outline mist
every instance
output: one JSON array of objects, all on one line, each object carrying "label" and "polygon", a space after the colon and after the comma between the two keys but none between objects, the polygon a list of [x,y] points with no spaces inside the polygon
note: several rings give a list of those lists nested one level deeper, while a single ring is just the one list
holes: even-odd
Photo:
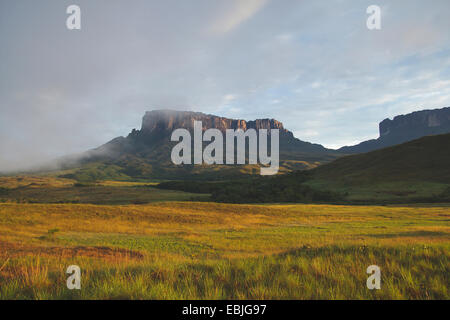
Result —
[{"label": "mist", "polygon": [[4,0],[0,5],[0,173],[32,169],[66,155],[78,154],[97,147],[118,136],[125,136],[134,128],[139,129],[145,111],[160,109],[198,111],[226,117],[243,119],[272,118],[279,120],[300,139],[333,148],[352,144],[378,136],[378,123],[385,118],[422,109],[442,108],[450,105],[450,22],[447,15],[450,7],[448,0],[436,1],[431,5],[422,1],[377,1],[382,10],[382,30],[371,31],[366,28],[366,9],[373,1],[303,1],[237,0],[159,1],[135,0],[132,4],[117,0],[77,1],[82,13],[82,30],[67,30],[66,25],[66,9],[73,1],[22,1]]}]

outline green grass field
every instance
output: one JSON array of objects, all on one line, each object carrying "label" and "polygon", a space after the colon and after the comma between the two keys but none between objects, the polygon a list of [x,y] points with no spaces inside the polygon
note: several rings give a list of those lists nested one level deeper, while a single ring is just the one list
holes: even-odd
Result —
[{"label": "green grass field", "polygon": [[45,176],[23,176],[19,177],[0,177],[0,202],[31,203],[75,203],[116,205],[127,204],[144,204],[153,202],[172,201],[207,200],[210,195],[204,194],[196,194],[185,192],[159,189],[155,188],[156,182],[105,181],[85,183],[81,183],[74,180],[57,178]]},{"label": "green grass field", "polygon": [[[449,299],[450,239],[450,208],[443,206],[391,206],[275,205],[238,205],[201,202],[168,202],[141,205],[35,204],[11,203],[0,204],[0,299]],[[66,270],[69,265],[78,265],[81,269],[82,290],[66,289]],[[366,288],[366,268],[372,264],[381,267],[381,289],[372,291]]]}]

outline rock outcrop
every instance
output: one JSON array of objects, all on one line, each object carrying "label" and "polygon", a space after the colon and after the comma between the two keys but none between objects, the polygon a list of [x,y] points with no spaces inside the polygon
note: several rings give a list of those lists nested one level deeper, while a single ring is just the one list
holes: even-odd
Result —
[{"label": "rock outcrop", "polygon": [[232,119],[196,112],[165,110],[156,110],[147,112],[146,113],[143,118],[141,132],[144,133],[149,133],[165,131],[171,132],[179,128],[193,129],[194,121],[201,121],[203,125],[203,129],[215,128],[224,132],[228,129],[240,129],[244,130],[251,129],[279,129],[280,131],[287,132],[284,128],[282,123],[273,119],[261,119],[250,121]]},{"label": "rock outcrop", "polygon": [[[129,136],[116,138],[101,146],[70,159],[62,159],[62,168],[72,168],[86,165],[86,169],[80,169],[77,174],[93,176],[93,179],[105,178],[109,176],[110,172],[118,172],[125,176],[142,179],[156,178],[161,179],[220,179],[238,177],[249,174],[259,174],[260,170],[251,166],[244,168],[240,166],[224,166],[219,170],[213,166],[197,166],[191,165],[175,166],[171,160],[171,150],[178,142],[171,141],[171,136],[174,130],[181,128],[193,130],[194,121],[201,121],[204,130],[215,128],[224,132],[228,129],[240,129],[244,130],[253,129],[279,129],[280,171],[284,172],[314,167],[321,163],[331,161],[340,155],[336,151],[327,149],[320,145],[302,141],[294,137],[292,133],[284,128],[282,123],[273,119],[261,119],[250,121],[238,119],[232,119],[196,112],[164,110],[147,111],[143,117],[141,129],[133,129]],[[88,166],[92,163],[96,165]]]},{"label": "rock outcrop", "polygon": [[379,125],[379,129],[380,137],[393,137],[395,136],[408,138],[406,137],[418,138],[422,136],[440,134],[444,134],[450,132],[450,107],[441,109],[429,110],[420,111],[405,115],[396,116],[393,120],[387,119],[383,120]]},{"label": "rock outcrop", "polygon": [[392,119],[384,119],[379,125],[379,138],[366,141],[354,146],[340,148],[339,151],[346,153],[363,153],[411,141],[425,136],[450,133],[450,107],[441,109],[427,110],[414,112],[406,115],[399,115]]},{"label": "rock outcrop", "polygon": [[321,154],[328,153],[334,153],[334,151],[327,149],[321,145],[302,141],[294,137],[293,133],[284,128],[282,123],[274,119],[259,119],[251,121],[247,121],[239,119],[233,119],[196,112],[167,110],[156,110],[146,112],[143,118],[141,130],[133,130],[127,138],[128,140],[139,144],[142,148],[142,145],[154,145],[162,142],[169,143],[172,132],[179,128],[193,130],[194,121],[201,121],[203,126],[203,130],[214,128],[224,132],[228,129],[240,129],[244,130],[253,129],[257,130],[262,129],[279,129],[280,135],[280,152],[309,153]]}]

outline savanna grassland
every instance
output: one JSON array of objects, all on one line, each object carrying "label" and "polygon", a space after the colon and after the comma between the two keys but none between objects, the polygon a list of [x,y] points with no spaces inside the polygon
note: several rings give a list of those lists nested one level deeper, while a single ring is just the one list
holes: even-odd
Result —
[{"label": "savanna grassland", "polygon": [[[202,202],[162,202],[136,205],[50,204],[8,202],[0,205],[0,299],[449,299],[450,239],[450,207],[442,205],[426,206],[350,206],[293,204],[289,205],[245,205]],[[78,265],[81,269],[81,290],[67,290],[65,269],[70,265]],[[381,289],[371,291],[366,288],[367,267],[375,264],[381,268]]]},{"label": "savanna grassland", "polygon": [[208,195],[169,190],[165,190],[154,188],[158,183],[154,182],[116,181],[77,182],[76,180],[56,178],[45,176],[13,176],[11,177],[0,177],[0,202],[31,203],[47,203],[96,204],[116,205],[125,204],[144,204],[153,202],[170,201],[178,201],[201,200],[207,199]]}]

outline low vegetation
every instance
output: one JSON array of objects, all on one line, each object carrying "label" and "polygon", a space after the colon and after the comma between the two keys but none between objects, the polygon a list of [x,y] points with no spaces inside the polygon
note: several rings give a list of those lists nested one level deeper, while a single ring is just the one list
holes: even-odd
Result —
[{"label": "low vegetation", "polygon": [[173,182],[164,182],[159,185],[160,188],[192,192],[211,193],[213,201],[232,203],[263,203],[286,202],[315,203],[360,204],[439,203],[450,203],[450,150],[444,146],[450,145],[450,134],[426,137],[400,145],[379,150],[368,153],[342,157],[332,162],[307,171],[297,171],[273,177],[253,177],[230,181],[214,182],[181,181]]},{"label": "low vegetation", "polygon": [[180,191],[164,190],[155,188],[156,182],[107,181],[91,182],[79,182],[72,180],[48,177],[43,176],[39,177],[20,177],[0,177],[0,202],[29,203],[67,203],[78,204],[76,203],[117,205],[124,204],[144,204],[153,202],[168,201],[206,200],[210,195],[188,193]]},{"label": "low vegetation", "polygon": [[281,203],[285,202],[316,203],[326,203],[343,201],[344,196],[338,192],[322,191],[317,188],[312,188],[304,183],[310,180],[311,175],[306,171],[297,171],[292,173],[273,177],[253,177],[245,179],[211,182],[185,181],[170,181],[160,183],[157,187],[161,189],[174,190],[196,193],[207,193],[211,194],[211,199],[216,202],[235,203]]},{"label": "low vegetation", "polygon": [[[258,167],[246,166],[228,173],[215,166],[206,169],[223,180],[209,180],[202,166],[186,169],[194,179],[190,181],[167,181],[145,180],[144,175],[155,168],[134,166],[125,170],[94,163],[88,168],[46,176],[0,177],[0,299],[449,299],[450,245],[450,174],[448,146],[450,135],[424,138],[402,145],[365,154],[346,157],[308,171],[298,171],[273,177],[244,176],[260,172]],[[66,285],[68,265],[79,265],[82,271],[82,290],[68,290]],[[372,290],[366,288],[366,268],[371,265],[380,266],[382,274],[381,290]],[[141,177],[137,182],[130,178],[135,174]],[[125,159],[135,164],[137,159]]]},{"label": "low vegetation", "polygon": [[[304,205],[237,205],[199,202],[173,202],[144,205],[108,206],[78,204],[0,204],[0,299],[449,299],[450,243],[450,207],[415,207]],[[382,269],[381,290],[368,290],[366,286],[366,267],[376,264]],[[79,265],[82,271],[82,290],[70,290],[66,288],[67,266]]]}]

